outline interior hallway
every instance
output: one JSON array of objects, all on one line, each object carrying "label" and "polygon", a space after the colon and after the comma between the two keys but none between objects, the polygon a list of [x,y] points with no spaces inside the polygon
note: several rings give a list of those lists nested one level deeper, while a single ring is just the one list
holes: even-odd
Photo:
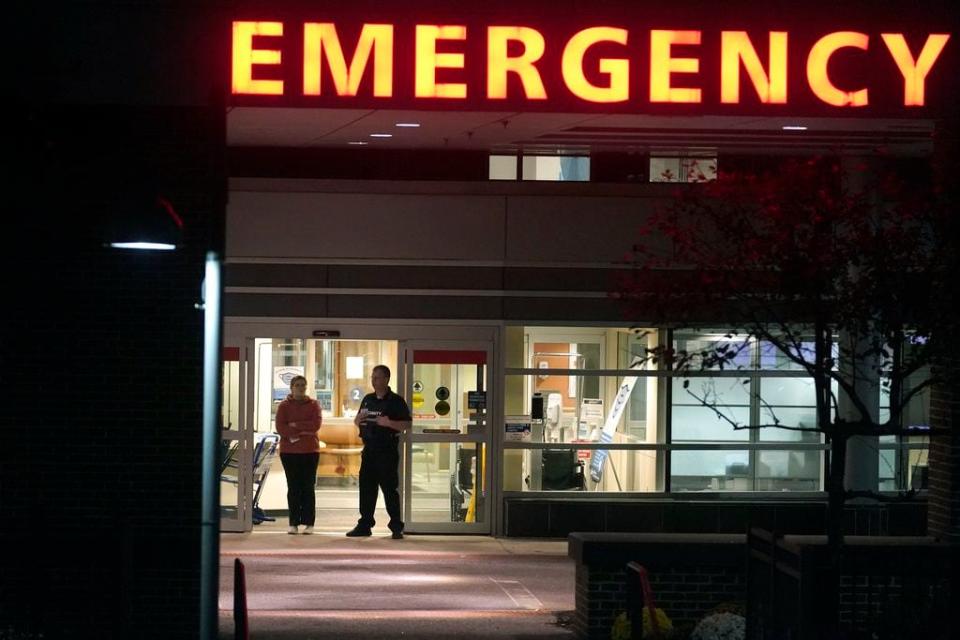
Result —
[{"label": "interior hallway", "polygon": [[569,623],[574,605],[574,565],[566,556],[567,544],[564,540],[499,539],[477,536],[410,535],[396,542],[382,531],[367,539],[347,539],[342,532],[322,532],[313,536],[287,535],[281,526],[259,527],[251,534],[222,534],[220,570],[220,638],[233,638],[233,560],[240,557],[246,568],[251,639],[303,639],[452,638],[475,639],[488,638],[572,639]]}]

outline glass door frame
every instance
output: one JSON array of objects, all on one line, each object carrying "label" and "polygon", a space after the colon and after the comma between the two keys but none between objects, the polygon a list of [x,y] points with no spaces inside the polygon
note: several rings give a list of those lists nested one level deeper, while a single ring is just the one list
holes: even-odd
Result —
[{"label": "glass door frame", "polygon": [[[412,398],[405,376],[404,345],[415,342],[440,349],[449,348],[463,349],[464,343],[488,352],[487,384],[488,394],[487,408],[492,440],[487,440],[487,482],[498,478],[501,452],[492,448],[500,445],[499,431],[493,429],[502,419],[502,409],[493,399],[498,397],[503,374],[498,350],[503,325],[501,321],[481,321],[470,323],[446,320],[391,320],[380,318],[369,319],[269,317],[224,316],[223,347],[240,348],[241,373],[238,396],[241,400],[237,430],[221,432],[234,440],[242,440],[239,500],[244,504],[245,514],[234,519],[221,521],[221,531],[249,532],[253,530],[252,515],[253,475],[252,462],[255,416],[255,339],[264,337],[315,338],[318,328],[343,340],[397,340],[397,370],[392,373],[397,383],[390,385],[409,402]],[[452,531],[463,533],[490,534],[498,530],[501,511],[499,482],[488,484],[489,513],[485,514],[489,523],[474,531],[465,531],[462,524]],[[401,467],[401,505],[405,504],[407,467]],[[401,453],[405,453],[406,445],[402,443]]]},{"label": "glass door frame", "polygon": [[224,518],[221,509],[220,532],[248,532],[252,530],[253,472],[252,464],[253,444],[253,432],[251,416],[252,406],[252,393],[255,372],[254,361],[254,339],[248,337],[240,348],[238,379],[238,409],[236,429],[221,429],[220,439],[230,445],[234,442],[238,443],[236,456],[237,466],[237,516],[233,518]]},{"label": "glass door frame", "polygon": [[[440,434],[418,434],[408,430],[401,438],[404,466],[401,495],[406,531],[413,533],[446,534],[451,533],[482,535],[490,535],[494,529],[493,522],[497,497],[493,484],[495,469],[499,467],[493,447],[493,436],[497,413],[496,354],[493,341],[412,339],[401,340],[398,349],[398,357],[400,361],[398,387],[412,406],[413,384],[414,351],[480,351],[486,353],[485,375],[486,409],[486,429],[482,433]],[[418,522],[411,519],[412,509],[412,466],[413,446],[420,443],[428,444],[441,443],[472,443],[484,448],[486,461],[480,481],[487,490],[479,522]]]}]

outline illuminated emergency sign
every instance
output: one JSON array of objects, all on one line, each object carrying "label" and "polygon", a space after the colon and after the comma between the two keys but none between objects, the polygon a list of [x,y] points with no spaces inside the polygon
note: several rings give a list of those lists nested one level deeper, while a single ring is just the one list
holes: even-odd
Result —
[{"label": "illuminated emergency sign", "polygon": [[[887,102],[909,108],[927,105],[928,83],[950,39],[949,33],[924,33],[829,31],[796,44],[789,31],[723,30],[717,31],[654,29],[639,31],[609,26],[588,26],[557,42],[532,26],[424,24],[398,26],[386,23],[351,24],[347,41],[344,28],[333,22],[233,21],[232,26],[232,95],[237,96],[273,96],[329,99],[364,97],[387,105],[401,93],[407,100],[496,105],[506,100],[533,106],[557,99],[585,104],[692,105],[790,105],[794,88],[807,100],[828,108],[855,109],[869,106],[882,85],[872,86],[876,78],[836,74],[838,60],[855,61],[856,56],[883,55],[889,67],[884,89]],[[554,66],[548,69],[547,51]]]}]

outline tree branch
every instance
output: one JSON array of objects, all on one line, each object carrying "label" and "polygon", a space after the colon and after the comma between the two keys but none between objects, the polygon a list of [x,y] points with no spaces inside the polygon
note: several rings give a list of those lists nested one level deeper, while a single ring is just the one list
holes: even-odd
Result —
[{"label": "tree branch", "polygon": [[822,429],[814,427],[808,427],[790,426],[779,424],[761,424],[759,425],[735,425],[733,430],[752,430],[770,428],[783,429],[783,430],[803,432],[818,433],[825,433]]}]

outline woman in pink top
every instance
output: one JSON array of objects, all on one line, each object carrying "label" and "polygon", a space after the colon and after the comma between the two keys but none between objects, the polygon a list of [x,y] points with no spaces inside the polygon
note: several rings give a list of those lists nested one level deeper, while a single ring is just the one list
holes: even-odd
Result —
[{"label": "woman in pink top", "polygon": [[320,450],[318,434],[321,424],[321,413],[318,402],[306,395],[307,378],[298,375],[290,380],[291,394],[279,404],[276,416],[276,429],[281,437],[280,456],[288,485],[289,534],[297,534],[299,525],[304,525],[303,534],[312,534],[315,520],[315,482]]}]

